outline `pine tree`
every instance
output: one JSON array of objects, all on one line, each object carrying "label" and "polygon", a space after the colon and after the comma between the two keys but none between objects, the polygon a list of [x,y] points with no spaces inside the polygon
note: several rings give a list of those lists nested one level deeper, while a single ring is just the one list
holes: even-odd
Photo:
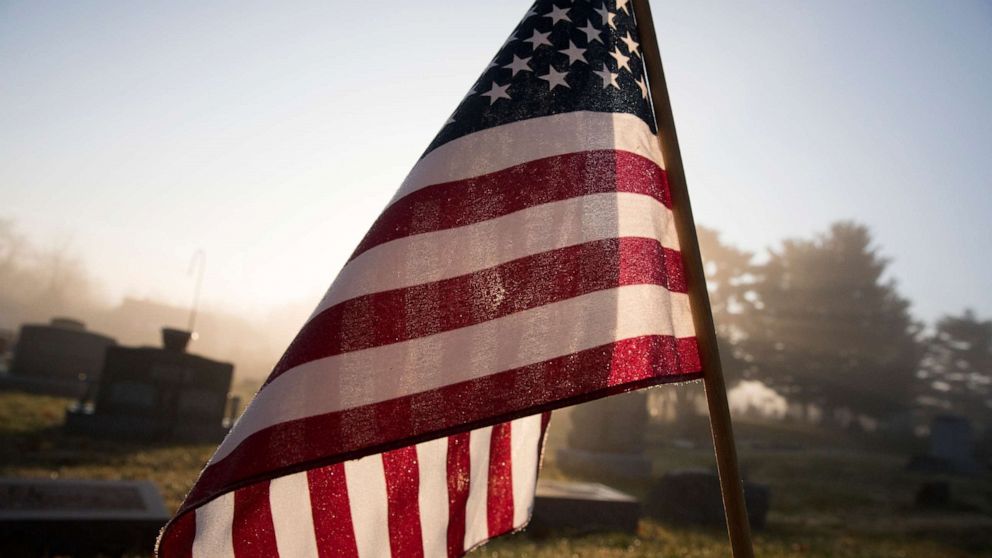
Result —
[{"label": "pine tree", "polygon": [[893,281],[884,279],[889,260],[880,256],[865,225],[841,221],[813,240],[799,239],[785,240],[779,250],[771,251],[767,262],[757,267],[752,288],[754,302],[736,323],[742,332],[741,350],[749,362],[745,375],[761,381],[793,402],[817,406],[830,417],[837,411],[848,411],[850,415],[883,418],[908,408],[913,397],[911,391],[920,351],[916,338],[919,329],[909,316],[909,302],[900,296]]},{"label": "pine tree", "polygon": [[960,316],[946,316],[938,321],[934,334],[927,339],[926,350],[918,375],[924,383],[924,393],[919,400],[926,406],[965,415],[978,424],[992,425],[992,321],[978,319],[972,310],[967,310]]}]

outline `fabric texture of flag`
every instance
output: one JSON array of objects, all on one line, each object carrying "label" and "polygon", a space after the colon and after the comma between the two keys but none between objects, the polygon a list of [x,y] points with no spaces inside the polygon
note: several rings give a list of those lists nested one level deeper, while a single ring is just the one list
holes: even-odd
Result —
[{"label": "fabric texture of flag", "polygon": [[488,538],[523,527],[529,519],[548,410],[641,387],[701,377],[701,369],[667,182],[632,10],[626,0],[577,2],[542,0],[534,4],[433,141],[351,257],[260,390],[206,466],[158,544],[160,556],[458,556]]}]

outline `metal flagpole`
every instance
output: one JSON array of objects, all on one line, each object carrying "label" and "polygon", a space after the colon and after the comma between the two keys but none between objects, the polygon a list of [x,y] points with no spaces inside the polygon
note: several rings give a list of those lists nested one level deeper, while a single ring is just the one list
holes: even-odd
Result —
[{"label": "metal flagpole", "polygon": [[641,43],[644,66],[646,72],[671,194],[675,224],[680,242],[688,286],[688,291],[704,374],[703,378],[731,548],[734,558],[753,558],[753,550],[737,457],[725,384],[714,325],[698,243],[672,111],[648,0],[632,0]]}]

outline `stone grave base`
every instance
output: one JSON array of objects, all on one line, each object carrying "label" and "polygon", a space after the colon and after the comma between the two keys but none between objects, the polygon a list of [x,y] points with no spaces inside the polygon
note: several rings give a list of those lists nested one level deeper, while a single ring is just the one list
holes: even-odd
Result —
[{"label": "stone grave base", "polygon": [[911,471],[934,474],[942,474],[975,475],[982,472],[982,467],[975,458],[954,460],[937,457],[926,454],[912,455],[906,468]]},{"label": "stone grave base", "polygon": [[634,497],[598,483],[539,480],[537,487],[534,511],[530,527],[535,530],[550,529],[603,530],[631,532],[636,532],[640,514],[640,504]]},{"label": "stone grave base", "polygon": [[[672,523],[717,526],[725,525],[724,511],[719,479],[716,473],[703,470],[684,470],[666,473],[650,490],[645,500],[645,512],[648,516]],[[770,506],[770,491],[767,486],[744,481],[744,492],[749,522],[753,529],[757,530],[765,528],[767,514]]]},{"label": "stone grave base", "polygon": [[113,481],[0,478],[0,556],[30,556],[151,554],[160,529],[170,517],[155,486],[150,481]]},{"label": "stone grave base", "polygon": [[162,441],[196,443],[220,443],[229,429],[221,424],[197,422],[186,419],[179,421],[172,421],[144,416],[131,416],[125,417],[99,414],[84,408],[71,408],[66,412],[65,432],[70,434],[135,441]]},{"label": "stone grave base", "polygon": [[90,384],[85,381],[51,379],[43,378],[34,378],[9,374],[0,374],[0,391],[19,391],[36,394],[75,398],[81,398],[87,393]]}]

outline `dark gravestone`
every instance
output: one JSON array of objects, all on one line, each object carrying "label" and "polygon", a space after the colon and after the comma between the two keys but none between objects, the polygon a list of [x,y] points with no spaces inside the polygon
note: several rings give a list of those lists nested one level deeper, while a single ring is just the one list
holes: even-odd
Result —
[{"label": "dark gravestone", "polygon": [[[645,500],[645,512],[648,516],[671,523],[716,526],[725,526],[724,509],[718,475],[710,471],[698,470],[683,470],[665,474],[650,490]],[[770,490],[767,486],[744,481],[745,500],[750,525],[754,530],[764,529],[770,505]]]},{"label": "dark gravestone", "polygon": [[159,530],[170,517],[155,486],[147,481],[116,481],[25,479],[0,478],[0,556],[115,555],[151,552]]},{"label": "dark gravestone", "polygon": [[197,442],[215,442],[221,440],[227,431],[225,412],[234,366],[184,352],[185,343],[176,344],[168,337],[171,349],[143,347],[136,348],[116,347],[109,349],[94,403],[78,405],[66,413],[66,432],[106,437],[142,440]]},{"label": "dark gravestone", "polygon": [[0,388],[8,374],[11,362],[11,351],[16,337],[14,331],[0,328]]},{"label": "dark gravestone", "polygon": [[648,419],[646,392],[640,391],[598,400],[575,407],[571,413],[571,429],[565,446],[557,450],[555,457],[556,465],[567,473],[595,477],[626,477],[645,478],[651,476],[651,462],[644,454],[644,434]]},{"label": "dark gravestone", "polygon": [[976,449],[976,456],[980,461],[981,465],[988,469],[992,469],[992,421],[984,426],[982,435],[979,439]]},{"label": "dark gravestone", "polygon": [[634,533],[637,529],[640,513],[640,505],[635,498],[601,484],[591,483],[539,480],[537,487],[531,528],[536,531],[547,529],[608,530]]},{"label": "dark gravestone", "polygon": [[106,348],[116,345],[116,341],[110,337],[87,331],[82,322],[65,318],[54,318],[49,325],[23,325],[20,331],[9,372],[0,382],[0,387],[68,397],[79,397],[84,395],[90,385],[98,380],[104,361]]},{"label": "dark gravestone", "polygon": [[951,502],[951,495],[949,482],[943,481],[924,482],[919,488],[915,496],[915,506],[925,509],[945,509],[949,507]]},{"label": "dark gravestone", "polygon": [[966,417],[950,415],[942,415],[934,418],[931,424],[930,441],[930,455],[939,459],[947,461],[957,468],[968,471],[976,471],[974,434],[970,423]]},{"label": "dark gravestone", "polygon": [[[12,348],[16,338],[15,331],[2,328],[0,328],[0,364],[5,364],[4,359]],[[0,370],[5,370],[4,368],[0,368]]]},{"label": "dark gravestone", "polygon": [[909,464],[910,470],[932,473],[949,473],[972,474],[977,473],[982,469],[976,459],[976,447],[973,430],[967,418],[954,415],[940,415],[931,420],[928,454],[913,456]]}]

